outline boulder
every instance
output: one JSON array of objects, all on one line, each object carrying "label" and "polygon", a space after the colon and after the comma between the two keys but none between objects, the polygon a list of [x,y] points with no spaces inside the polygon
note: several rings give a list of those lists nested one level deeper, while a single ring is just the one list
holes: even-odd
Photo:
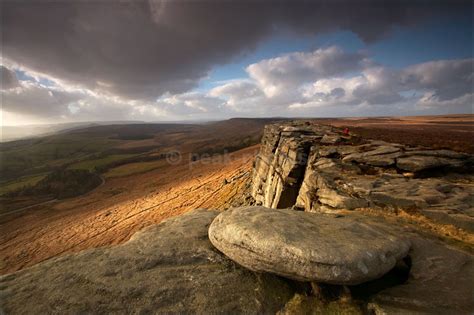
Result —
[{"label": "boulder", "polygon": [[472,314],[474,310],[473,292],[474,264],[472,256],[434,241],[414,237],[411,241],[413,245],[410,251],[411,263],[410,277],[405,284],[383,290],[374,296],[368,307],[377,314]]},{"label": "boulder", "polygon": [[166,313],[219,314],[240,313],[251,314],[274,313],[281,309],[294,293],[287,281],[272,275],[254,273],[237,265],[215,250],[207,236],[208,226],[218,213],[217,211],[198,210],[166,221],[158,225],[149,227],[137,233],[125,244],[108,248],[98,248],[49,260],[29,268],[0,278],[0,314],[49,314],[53,313],[86,314],[105,314],[110,313],[123,314]]},{"label": "boulder", "polygon": [[334,284],[358,284],[378,278],[393,268],[398,260],[405,257],[410,247],[410,242],[382,225],[359,217],[310,213],[285,209],[271,209],[263,207],[243,207],[231,209],[220,214],[212,223],[209,229],[209,237],[213,245],[234,261],[251,270],[272,273],[300,281],[313,281]]},{"label": "boulder", "polygon": [[367,207],[368,203],[366,200],[344,195],[335,189],[322,188],[318,189],[316,194],[320,203],[329,207],[339,209],[345,209],[350,210],[358,208]]},{"label": "boulder", "polygon": [[320,143],[321,142],[323,144],[335,144],[341,141],[341,137],[339,135],[335,134],[325,134],[321,139]]}]

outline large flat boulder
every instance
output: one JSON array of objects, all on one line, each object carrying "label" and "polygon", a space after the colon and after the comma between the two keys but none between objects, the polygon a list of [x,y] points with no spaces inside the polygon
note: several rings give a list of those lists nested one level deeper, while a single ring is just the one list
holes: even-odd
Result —
[{"label": "large flat boulder", "polygon": [[125,244],[113,247],[95,249],[46,261],[30,268],[0,277],[0,314],[80,314],[141,314],[150,313],[221,314],[238,313],[251,314],[274,313],[282,308],[293,295],[293,291],[285,280],[269,274],[258,274],[247,270],[237,265],[215,250],[208,238],[208,226],[219,212],[213,211],[197,210],[145,229],[137,233]]},{"label": "large flat boulder", "polygon": [[263,207],[243,207],[231,209],[220,214],[212,223],[209,229],[209,237],[213,245],[234,261],[254,271],[269,272],[300,281],[314,281],[335,284],[357,284],[378,278],[394,267],[397,261],[406,256],[411,243],[381,224],[358,217],[312,213],[282,209],[271,209]]}]

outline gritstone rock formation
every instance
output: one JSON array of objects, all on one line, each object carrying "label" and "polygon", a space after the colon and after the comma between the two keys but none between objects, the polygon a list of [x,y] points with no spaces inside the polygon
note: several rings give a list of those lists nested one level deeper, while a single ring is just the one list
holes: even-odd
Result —
[{"label": "gritstone rock formation", "polygon": [[263,207],[243,207],[230,209],[218,215],[209,228],[209,237],[213,245],[234,261],[254,271],[267,272],[302,281],[313,281],[343,285],[363,283],[380,277],[393,268],[398,260],[406,256],[410,247],[410,243],[383,225],[358,218],[347,216],[310,213],[284,209],[271,209]]},{"label": "gritstone rock formation", "polygon": [[[339,129],[310,122],[297,121],[266,126],[262,141],[262,145],[254,166],[251,192],[257,205],[275,208],[290,208],[319,213],[339,213],[362,208],[392,212],[400,209],[425,217],[434,224],[449,225],[468,235],[468,244],[472,244],[472,233],[474,229],[474,177],[473,172],[474,158],[470,155],[447,150],[439,150],[364,139],[344,133]],[[411,268],[407,282],[381,291],[372,296],[369,308],[377,314],[423,313],[470,314],[474,311],[472,281],[474,274],[474,261],[468,245],[467,253],[455,249],[444,243],[428,239],[417,228],[411,229],[399,224],[389,226],[408,238],[413,245],[409,253]],[[349,211],[366,223],[369,219],[356,211]],[[338,235],[336,230],[326,236]]]},{"label": "gritstone rock formation", "polygon": [[447,150],[432,150],[425,148],[413,148],[398,144],[367,140],[344,134],[336,128],[297,121],[292,123],[270,125],[265,127],[261,149],[256,159],[253,175],[252,194],[258,205],[274,208],[296,207],[311,212],[329,212],[340,209],[350,210],[360,208],[416,209],[420,213],[438,222],[455,225],[468,231],[474,231],[474,179],[473,170],[474,160],[472,156]]}]

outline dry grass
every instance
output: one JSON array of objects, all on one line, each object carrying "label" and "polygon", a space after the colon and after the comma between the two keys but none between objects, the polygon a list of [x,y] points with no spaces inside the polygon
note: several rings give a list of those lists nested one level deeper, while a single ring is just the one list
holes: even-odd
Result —
[{"label": "dry grass", "polygon": [[239,175],[251,172],[252,163],[259,146],[255,146],[232,153],[230,161],[223,160],[208,164],[197,163],[191,167],[186,163],[178,165],[171,165],[144,173],[131,176],[108,179],[105,184],[86,195],[36,207],[20,213],[0,217],[0,255],[2,259],[0,267],[0,275],[21,269],[49,258],[68,253],[76,252],[89,248],[122,243],[137,231],[149,225],[158,223],[165,219],[197,208],[226,209],[233,200],[238,199],[241,189],[247,184],[249,177]]},{"label": "dry grass", "polygon": [[336,315],[356,315],[363,314],[363,312],[359,305],[351,301],[340,300],[332,301],[325,301],[313,296],[309,296],[297,293],[290,301],[288,301],[283,310],[279,311],[277,315],[294,315],[298,314],[313,315],[321,314]]},{"label": "dry grass", "polygon": [[399,210],[395,212],[386,210],[367,208],[359,209],[362,213],[373,216],[382,217],[388,220],[393,221],[419,234],[434,237],[443,241],[451,244],[459,248],[470,252],[474,252],[474,235],[452,225],[442,224],[435,222],[419,213],[414,210],[409,211]]},{"label": "dry grass", "polygon": [[363,118],[339,119],[315,119],[316,122],[332,125],[338,127],[347,127],[353,132],[363,137],[390,142],[400,143],[413,146],[425,146],[437,149],[449,149],[463,152],[474,153],[474,142],[470,139],[474,139],[474,115],[453,115],[402,117]]}]

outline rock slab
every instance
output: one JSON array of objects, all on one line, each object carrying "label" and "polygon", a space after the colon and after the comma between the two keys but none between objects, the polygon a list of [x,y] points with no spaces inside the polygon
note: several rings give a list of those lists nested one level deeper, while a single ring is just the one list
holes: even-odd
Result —
[{"label": "rock slab", "polygon": [[94,249],[50,260],[0,278],[0,314],[140,314],[156,313],[175,314],[219,314],[242,313],[248,314],[277,313],[294,294],[286,280],[267,274],[257,274],[240,267],[215,250],[207,236],[208,226],[218,213],[217,211],[197,210],[190,213],[168,220],[161,224],[149,227],[137,233],[126,243],[115,247]]},{"label": "rock slab", "polygon": [[383,290],[374,296],[368,306],[376,315],[391,314],[474,314],[474,301],[473,297],[474,289],[474,261],[471,255],[430,240],[414,237],[412,241],[412,248],[410,252],[412,263],[409,279],[404,284]]},{"label": "rock slab", "polygon": [[209,237],[213,245],[234,261],[251,270],[262,272],[269,272],[300,281],[314,281],[334,284],[353,285],[379,278],[394,267],[397,261],[406,256],[410,247],[410,242],[398,236],[383,225],[358,218],[347,216],[311,213],[284,209],[271,209],[263,207],[244,207],[231,209],[220,214],[212,223],[209,229]]}]

